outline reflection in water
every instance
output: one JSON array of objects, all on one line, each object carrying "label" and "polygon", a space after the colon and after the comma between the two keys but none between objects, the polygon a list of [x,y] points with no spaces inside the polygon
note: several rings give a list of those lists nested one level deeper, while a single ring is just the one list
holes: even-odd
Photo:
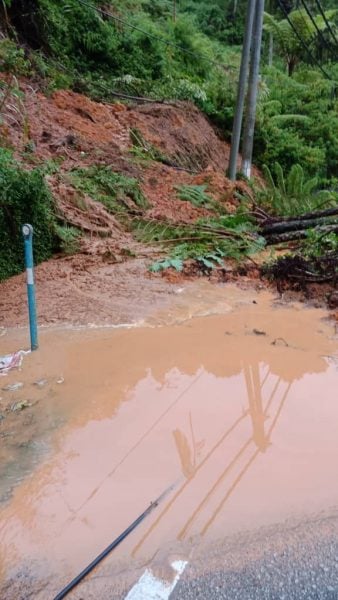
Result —
[{"label": "reflection in water", "polygon": [[243,370],[245,378],[249,405],[250,416],[252,421],[253,433],[253,440],[259,450],[263,452],[265,451],[269,444],[269,438],[265,435],[264,426],[267,416],[266,410],[263,410],[259,369],[258,362],[250,365],[246,361],[243,366]]},{"label": "reflection in water", "polygon": [[200,469],[204,467],[215,451],[237,427],[243,419],[247,417],[251,419],[253,435],[243,444],[235,455],[226,465],[214,484],[207,492],[202,500],[195,509],[177,536],[180,541],[184,539],[197,516],[206,505],[215,491],[242,457],[245,452],[252,444],[256,445],[256,449],[232,484],[222,500],[201,530],[201,535],[205,534],[223,507],[227,500],[234,491],[249,468],[261,451],[264,453],[270,444],[271,434],[276,425],[286,399],[291,387],[291,383],[288,384],[279,404],[271,425],[265,433],[265,423],[269,416],[268,412],[282,379],[278,378],[263,410],[262,389],[270,373],[269,369],[261,382],[260,379],[259,362],[248,363],[244,362],[243,369],[249,408],[243,414],[221,437],[204,459],[197,466],[194,439],[192,451],[185,435],[179,429],[173,432],[182,467],[182,471],[186,480],[138,543],[132,552],[134,556],[153,530],[154,530]]},{"label": "reflection in water", "polygon": [[[243,477],[260,452],[262,451],[264,452],[267,446],[266,447],[265,442],[262,447],[258,446],[257,450],[253,454],[245,466],[241,471],[239,475],[235,480],[230,488],[214,512],[201,531],[202,535],[204,535],[215,519],[224,506],[224,505]],[[267,439],[269,440],[272,432],[276,424],[291,387],[291,384],[289,384],[286,390],[278,408],[277,412],[272,424],[268,430]]]},{"label": "reflection in water", "polygon": [[[50,437],[54,450],[17,489],[13,499],[0,514],[0,559],[5,573],[24,560],[46,561],[45,566],[66,578],[80,568],[126,527],[147,505],[180,476],[180,483],[167,501],[135,535],[123,545],[120,555],[147,557],[165,542],[188,539],[192,534],[225,535],[229,530],[285,518],[295,508],[319,508],[338,495],[338,484],[331,476],[336,438],[334,426],[338,413],[333,391],[338,375],[321,356],[334,353],[334,345],[329,340],[330,328],[321,323],[315,312],[284,310],[282,316],[268,307],[253,308],[231,315],[196,320],[183,326],[109,333],[103,336],[64,338],[45,346],[45,352],[39,355],[41,373],[28,361],[22,375],[30,378],[25,385],[49,373],[45,369],[57,362],[57,370],[64,373],[65,383],[55,389],[39,410],[49,412],[57,405],[62,425]],[[271,344],[280,334],[289,341],[288,347]],[[251,335],[253,325],[268,332],[266,336]],[[324,388],[326,392],[319,405],[318,395]],[[280,492],[288,487],[287,501]]]}]

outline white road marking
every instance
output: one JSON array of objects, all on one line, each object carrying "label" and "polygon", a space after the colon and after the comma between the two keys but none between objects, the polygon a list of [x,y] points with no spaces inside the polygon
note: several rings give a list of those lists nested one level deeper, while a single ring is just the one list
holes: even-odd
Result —
[{"label": "white road marking", "polygon": [[176,574],[172,581],[164,581],[154,576],[151,570],[147,569],[129,592],[125,599],[126,600],[167,600],[177,584],[189,561],[174,561],[171,566]]}]

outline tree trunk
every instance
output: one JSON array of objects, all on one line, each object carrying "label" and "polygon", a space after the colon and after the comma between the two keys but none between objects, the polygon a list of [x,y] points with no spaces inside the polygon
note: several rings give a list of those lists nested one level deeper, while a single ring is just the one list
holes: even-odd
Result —
[{"label": "tree trunk", "polygon": [[262,232],[263,236],[268,235],[294,231],[299,231],[308,229],[320,226],[331,225],[338,225],[337,220],[331,221],[331,219],[328,223],[328,217],[323,217],[321,218],[304,220],[300,219],[296,219],[292,221],[286,222],[281,222],[270,225],[262,228]]}]

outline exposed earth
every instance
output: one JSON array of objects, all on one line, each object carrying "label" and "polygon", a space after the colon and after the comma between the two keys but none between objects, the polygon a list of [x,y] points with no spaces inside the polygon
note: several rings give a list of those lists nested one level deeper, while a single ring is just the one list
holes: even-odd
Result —
[{"label": "exposed earth", "polygon": [[[142,214],[148,221],[164,219],[171,223],[192,223],[211,210],[177,199],[177,184],[207,185],[212,197],[231,213],[238,205],[237,193],[251,193],[244,182],[231,183],[225,175],[230,149],[199,111],[188,103],[131,105],[98,103],[68,90],[45,96],[34,83],[21,79],[20,122],[2,129],[8,143],[31,167],[51,162],[47,180],[54,197],[59,221],[83,231],[77,253],[57,256],[35,268],[40,335],[40,351],[25,355],[22,367],[0,378],[0,600],[52,600],[60,589],[170,486],[167,495],[146,520],[69,598],[113,600],[197,599],[254,600],[334,600],[338,598],[337,517],[338,495],[336,472],[337,424],[337,333],[335,296],[331,285],[280,286],[261,279],[262,256],[256,256],[239,267],[231,260],[209,273],[190,262],[180,274],[171,269],[162,274],[150,274],[148,266],[164,253],[159,244],[139,242],[124,222],[93,197],[76,189],[70,176],[72,169],[100,164],[137,179],[148,203]],[[0,356],[28,347],[25,273],[0,283]],[[140,216],[131,203],[128,218]],[[329,299],[331,313],[322,308]]]},{"label": "exposed earth", "polygon": [[[211,212],[208,208],[194,206],[190,201],[180,201],[175,188],[180,184],[207,185],[208,193],[230,213],[238,206],[237,192],[251,194],[248,186],[241,181],[231,182],[225,176],[229,155],[229,145],[223,141],[202,113],[191,104],[185,102],[134,105],[97,103],[80,94],[61,90],[47,96],[41,92],[39,82],[21,79],[19,83],[22,99],[12,98],[12,103],[17,103],[18,118],[14,122],[5,115],[1,133],[9,147],[14,148],[19,161],[24,153],[26,166],[46,165],[46,161],[52,162],[50,172],[46,177],[54,198],[60,222],[77,228],[83,233],[75,255],[57,257],[36,268],[40,324],[115,324],[137,320],[147,313],[147,308],[164,300],[174,292],[174,285],[207,274],[188,262],[180,275],[171,269],[163,275],[149,275],[149,266],[164,253],[160,244],[138,242],[129,229],[100,202],[75,188],[70,177],[74,169],[100,165],[110,166],[114,172],[136,178],[148,203],[142,214],[147,221],[166,220],[168,224],[192,223]],[[26,323],[24,275],[0,283],[0,327],[19,326]],[[248,261],[238,269],[232,261],[226,260],[224,266],[207,275],[213,281],[229,282],[239,279],[244,288],[250,279],[255,287],[270,286],[269,281],[260,282],[260,256]],[[281,295],[323,305],[332,295],[332,286],[311,284],[304,286],[283,284],[280,288]],[[162,158],[154,161],[153,150]],[[330,303],[331,308],[336,309],[338,301]],[[134,205],[129,208],[137,216]],[[260,178],[259,172],[255,170],[256,177]]]}]

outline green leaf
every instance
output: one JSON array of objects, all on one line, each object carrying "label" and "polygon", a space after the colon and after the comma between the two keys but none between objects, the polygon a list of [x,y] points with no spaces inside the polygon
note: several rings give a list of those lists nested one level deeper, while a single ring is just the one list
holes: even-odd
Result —
[{"label": "green leaf", "polygon": [[215,263],[203,256],[202,256],[197,259],[197,260],[203,264],[206,268],[214,269],[215,267]]}]

